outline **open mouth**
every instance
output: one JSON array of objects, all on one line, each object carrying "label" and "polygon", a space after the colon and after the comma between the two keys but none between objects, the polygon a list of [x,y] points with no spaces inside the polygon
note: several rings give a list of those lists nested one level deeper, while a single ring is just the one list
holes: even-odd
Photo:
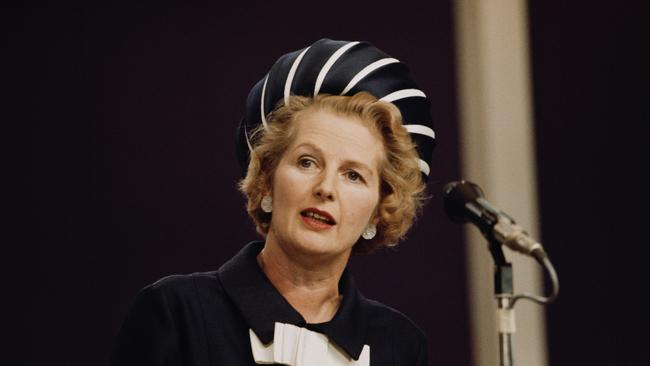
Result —
[{"label": "open mouth", "polygon": [[322,211],[320,211],[313,209],[308,209],[306,210],[305,210],[300,213],[302,217],[310,218],[319,222],[321,222],[328,225],[335,225],[336,223],[334,219],[327,213]]}]

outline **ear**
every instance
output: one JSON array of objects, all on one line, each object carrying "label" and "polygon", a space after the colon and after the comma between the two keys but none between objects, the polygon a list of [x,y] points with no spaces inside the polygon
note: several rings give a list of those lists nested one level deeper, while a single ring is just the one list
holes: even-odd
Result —
[{"label": "ear", "polygon": [[263,186],[261,190],[262,194],[262,196],[268,195],[272,195],[272,183],[270,182],[266,182],[261,186]]},{"label": "ear", "polygon": [[370,223],[375,224],[373,225],[377,226],[380,220],[379,211],[379,207],[380,203],[378,203],[374,210],[374,211],[369,222]]},{"label": "ear", "polygon": [[263,190],[264,195],[267,195],[272,196],[272,191],[273,183],[270,179],[268,182],[267,181]]}]

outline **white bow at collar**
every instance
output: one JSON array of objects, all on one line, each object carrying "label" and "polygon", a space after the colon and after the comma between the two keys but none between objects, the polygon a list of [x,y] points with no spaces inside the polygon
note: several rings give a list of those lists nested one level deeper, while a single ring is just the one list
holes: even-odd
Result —
[{"label": "white bow at collar", "polygon": [[358,361],[353,359],[328,339],[326,335],[293,325],[275,322],[274,331],[274,340],[265,346],[253,331],[249,330],[252,351],[254,359],[257,364],[280,364],[294,366],[370,366],[370,349],[369,345],[364,345]]}]

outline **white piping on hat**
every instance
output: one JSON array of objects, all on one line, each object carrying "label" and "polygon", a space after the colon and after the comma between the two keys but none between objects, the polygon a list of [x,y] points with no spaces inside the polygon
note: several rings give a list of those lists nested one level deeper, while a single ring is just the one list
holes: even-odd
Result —
[{"label": "white piping on hat", "polygon": [[374,62],[368,65],[355,75],[341,93],[341,95],[344,95],[352,89],[355,85],[369,74],[377,69],[390,64],[399,62],[399,60],[392,58],[385,58]]},{"label": "white piping on hat", "polygon": [[285,83],[284,94],[284,101],[285,105],[288,104],[292,82],[296,72],[297,68],[306,52],[307,52],[311,46],[306,48],[301,52],[293,63],[290,70]]},{"label": "white piping on hat", "polygon": [[253,150],[252,146],[249,140],[245,125],[244,126],[244,133],[246,142],[250,152],[254,151]]},{"label": "white piping on hat", "polygon": [[422,125],[418,124],[406,124],[408,125],[403,125],[409,133],[423,135],[430,137],[435,140],[435,134],[434,130],[427,126]]},{"label": "white piping on hat", "polygon": [[342,46],[337,50],[333,53],[321,69],[316,80],[314,91],[313,95],[316,96],[319,92],[325,77],[331,68],[338,59],[348,50],[352,47],[361,42],[355,40],[354,42],[350,42]]},{"label": "white piping on hat", "polygon": [[423,173],[427,176],[428,176],[430,172],[430,168],[428,164],[424,161],[422,159],[418,159],[418,163],[420,171]]},{"label": "white piping on hat", "polygon": [[265,94],[268,79],[269,75],[267,73],[267,75],[264,82],[260,100],[260,108],[261,120],[265,129],[266,129],[267,125],[267,122],[265,116],[264,104]]},{"label": "white piping on hat", "polygon": [[397,100],[406,98],[411,97],[422,97],[426,98],[425,93],[418,89],[403,89],[391,93],[385,96],[380,99],[381,101],[392,102]]}]

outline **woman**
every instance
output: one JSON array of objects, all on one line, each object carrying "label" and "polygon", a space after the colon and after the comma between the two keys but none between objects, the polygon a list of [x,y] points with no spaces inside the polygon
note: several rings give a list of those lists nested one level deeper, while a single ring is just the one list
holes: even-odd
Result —
[{"label": "woman", "polygon": [[283,56],[249,94],[246,113],[238,131],[238,152],[247,173],[240,186],[248,200],[247,209],[265,241],[250,243],[216,272],[167,277],[141,290],[117,338],[112,357],[112,365],[230,365],[275,364],[296,365],[427,365],[427,346],[423,333],[403,314],[360,295],[345,267],[352,252],[361,253],[395,243],[406,233],[421,205],[424,186],[422,177],[428,175],[428,156],[434,144],[428,100],[412,81],[405,66],[367,43],[322,40],[305,49]]}]

